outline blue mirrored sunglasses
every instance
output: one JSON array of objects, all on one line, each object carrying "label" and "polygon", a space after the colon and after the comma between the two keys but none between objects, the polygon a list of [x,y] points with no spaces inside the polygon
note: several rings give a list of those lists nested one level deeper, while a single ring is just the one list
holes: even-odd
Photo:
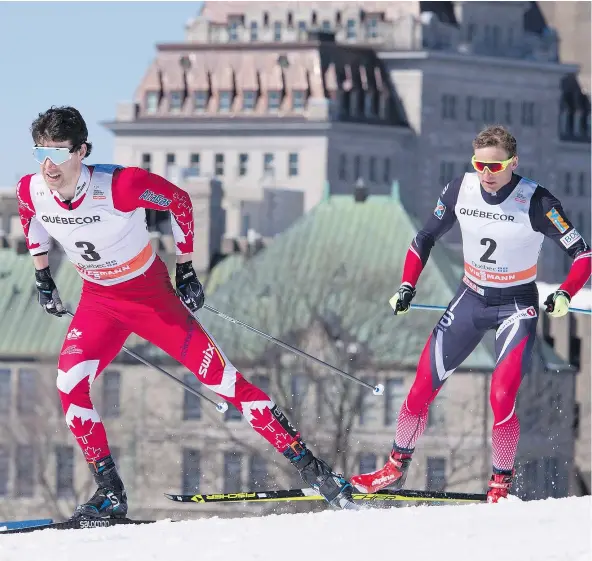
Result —
[{"label": "blue mirrored sunglasses", "polygon": [[39,164],[43,164],[48,157],[54,165],[60,165],[68,161],[72,157],[72,153],[69,148],[51,147],[39,147],[35,146],[33,149],[33,154],[35,159]]}]

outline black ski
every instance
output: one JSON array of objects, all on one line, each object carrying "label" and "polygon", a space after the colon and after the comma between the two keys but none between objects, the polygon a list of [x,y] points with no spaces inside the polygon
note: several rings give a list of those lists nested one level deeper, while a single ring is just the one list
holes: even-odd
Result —
[{"label": "black ski", "polygon": [[[309,488],[298,488],[300,489],[279,490],[259,492],[249,492],[214,494],[164,494],[168,499],[179,502],[191,502],[200,504],[211,503],[232,503],[245,501],[250,502],[277,502],[300,501],[319,501],[325,499],[314,490]],[[486,502],[486,495],[475,493],[446,492],[411,490],[392,490],[384,489],[374,493],[353,493],[353,499],[357,501],[375,501],[379,502],[394,501],[441,502]]]},{"label": "black ski", "polygon": [[104,527],[109,527],[117,525],[127,525],[148,524],[156,522],[155,520],[134,520],[126,518],[106,518],[102,519],[83,519],[71,520],[46,524],[4,530],[0,529],[0,534],[6,534],[25,533],[49,529],[61,530],[74,529],[84,529]]}]

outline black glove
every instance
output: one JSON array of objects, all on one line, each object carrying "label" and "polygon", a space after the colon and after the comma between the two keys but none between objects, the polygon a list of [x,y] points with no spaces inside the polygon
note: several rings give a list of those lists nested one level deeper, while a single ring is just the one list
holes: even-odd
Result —
[{"label": "black glove", "polygon": [[193,268],[191,261],[176,265],[176,292],[183,302],[193,313],[203,307],[205,300],[205,296],[203,288]]},{"label": "black glove", "polygon": [[416,293],[415,287],[408,283],[403,283],[395,295],[389,301],[395,315],[407,313],[410,308],[411,302]]},{"label": "black glove", "polygon": [[35,271],[36,285],[38,292],[38,300],[40,305],[50,314],[60,317],[66,313],[65,307],[63,305],[58,291],[54,281],[51,276],[49,267],[44,269]]}]

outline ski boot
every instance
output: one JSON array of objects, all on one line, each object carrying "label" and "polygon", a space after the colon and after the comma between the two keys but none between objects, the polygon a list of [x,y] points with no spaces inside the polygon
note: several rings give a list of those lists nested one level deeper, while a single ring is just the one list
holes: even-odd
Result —
[{"label": "ski boot", "polygon": [[89,462],[89,467],[98,487],[97,491],[94,494],[87,502],[76,507],[71,519],[92,518],[125,518],[128,510],[127,497],[122,481],[117,472],[115,464],[111,456],[109,455],[95,462]]},{"label": "ski boot", "polygon": [[389,459],[384,467],[376,471],[365,474],[356,475],[350,478],[352,485],[362,492],[367,493],[375,493],[379,490],[388,487],[398,490],[402,488],[405,482],[408,470],[411,463],[411,454],[409,451],[403,452],[398,451],[394,448],[391,453]]},{"label": "ski boot", "polygon": [[510,487],[511,487],[514,474],[514,470],[498,470],[494,468],[493,473],[489,482],[489,488],[487,492],[487,503],[496,503],[501,499],[507,499]]},{"label": "ski boot", "polygon": [[355,503],[352,498],[352,487],[350,483],[340,475],[333,473],[330,467],[323,461],[314,456],[301,440],[297,439],[285,450],[283,454],[297,469],[304,482],[311,486],[316,491],[323,496],[326,501],[335,508],[358,510],[361,507]]}]

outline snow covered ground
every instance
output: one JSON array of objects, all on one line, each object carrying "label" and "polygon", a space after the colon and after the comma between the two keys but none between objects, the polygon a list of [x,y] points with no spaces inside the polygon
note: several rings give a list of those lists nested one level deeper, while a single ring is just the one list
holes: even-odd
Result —
[{"label": "snow covered ground", "polygon": [[215,518],[173,523],[165,521],[145,526],[103,528],[88,530],[42,531],[31,534],[0,535],[0,561],[190,561],[298,561],[318,559],[324,561],[466,561],[588,561],[592,558],[591,537],[591,497],[573,498],[527,502],[508,502],[496,505],[435,506],[354,512],[348,511],[325,511],[320,513],[275,515],[260,518],[220,519]]}]

